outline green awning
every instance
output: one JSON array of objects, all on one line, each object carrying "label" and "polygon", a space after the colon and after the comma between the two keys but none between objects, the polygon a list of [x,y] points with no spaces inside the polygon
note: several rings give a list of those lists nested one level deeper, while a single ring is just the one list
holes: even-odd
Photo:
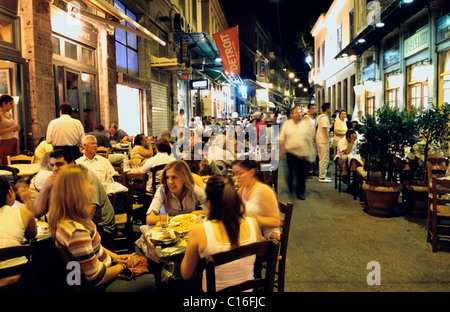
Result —
[{"label": "green awning", "polygon": [[207,68],[204,68],[203,73],[210,77],[214,82],[219,83],[228,82],[228,81],[223,72]]}]

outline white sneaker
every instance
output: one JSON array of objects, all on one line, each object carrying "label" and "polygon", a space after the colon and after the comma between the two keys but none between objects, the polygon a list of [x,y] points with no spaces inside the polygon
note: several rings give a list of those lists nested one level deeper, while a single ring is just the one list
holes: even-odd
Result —
[{"label": "white sneaker", "polygon": [[319,182],[324,183],[328,183],[332,182],[331,178],[326,177],[322,179],[320,178],[319,177]]}]

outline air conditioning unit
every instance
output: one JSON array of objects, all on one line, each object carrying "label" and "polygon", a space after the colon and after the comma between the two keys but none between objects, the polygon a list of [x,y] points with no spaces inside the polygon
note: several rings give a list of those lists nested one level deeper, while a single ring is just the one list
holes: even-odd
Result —
[{"label": "air conditioning unit", "polygon": [[185,19],[181,14],[177,13],[175,15],[174,13],[173,25],[174,31],[177,32],[186,32],[186,23]]}]

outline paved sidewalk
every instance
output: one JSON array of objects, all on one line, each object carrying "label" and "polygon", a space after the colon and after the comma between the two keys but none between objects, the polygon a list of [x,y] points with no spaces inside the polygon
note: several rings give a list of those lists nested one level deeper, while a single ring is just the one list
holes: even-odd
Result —
[{"label": "paved sidewalk", "polygon": [[[299,200],[289,194],[284,179],[286,171],[284,162],[280,164],[279,199],[284,202],[290,201],[294,202],[294,209],[287,258],[286,281],[286,291],[291,292],[443,292],[450,291],[450,253],[443,251],[433,254],[430,245],[426,241],[426,218],[415,218],[404,215],[388,218],[372,217],[363,211],[363,203],[358,199],[354,201],[352,195],[346,193],[346,184],[341,193],[334,189],[334,176],[333,183],[319,183],[317,175],[307,181],[306,200]],[[377,261],[380,266],[380,285],[368,286],[367,277],[373,269],[367,269],[367,264],[372,261]],[[332,178],[332,171],[327,175]]]}]

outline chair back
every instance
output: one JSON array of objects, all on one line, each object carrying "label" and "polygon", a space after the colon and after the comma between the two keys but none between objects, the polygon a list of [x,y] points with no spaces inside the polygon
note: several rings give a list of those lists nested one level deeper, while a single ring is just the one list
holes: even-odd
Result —
[{"label": "chair back", "polygon": [[35,284],[33,268],[32,255],[32,249],[30,243],[25,245],[3,248],[0,249],[0,262],[17,258],[24,257],[27,259],[27,262],[9,267],[5,268],[0,268],[0,279],[5,278],[12,277],[18,275],[22,275],[19,281],[13,284],[0,288],[0,291],[11,289],[11,287],[19,287],[23,290],[34,290],[36,285]]},{"label": "chair back", "polygon": [[[134,245],[133,220],[133,214],[134,192],[134,178],[132,177],[127,185],[128,190],[126,200],[126,207],[124,212],[115,214],[115,223],[117,227],[123,225],[124,229],[124,233],[121,233],[118,230],[114,239],[114,252],[119,253],[126,251],[132,254]],[[117,199],[118,193],[113,194],[109,195],[110,200],[115,210],[117,203]],[[125,241],[126,243],[125,247],[121,247],[116,243],[121,241]]]},{"label": "chair back", "polygon": [[155,193],[160,183],[160,181],[156,179],[156,176],[158,172],[164,170],[167,164],[163,164],[150,168],[150,170],[152,177],[152,194],[156,194]]},{"label": "chair back", "polygon": [[266,263],[266,265],[264,277],[255,277],[254,279],[222,289],[220,292],[239,292],[249,290],[268,292],[273,292],[276,261],[279,248],[279,242],[270,240],[245,245],[223,252],[211,255],[201,259],[198,268],[199,276],[202,276],[200,272],[206,271],[207,292],[216,292],[215,267],[249,256],[256,255],[261,261]]},{"label": "chair back", "polygon": [[291,222],[293,210],[293,205],[290,201],[286,204],[281,202],[278,202],[280,213],[284,215],[284,217],[282,220],[281,231],[280,246],[280,250],[278,258],[278,268],[276,272],[277,278],[275,281],[275,288],[277,288],[279,292],[284,292],[285,271],[287,250]]},{"label": "chair back", "polygon": [[13,184],[17,183],[17,182],[19,179],[18,172],[19,174],[19,169],[7,166],[0,165],[0,171],[7,171],[11,172],[11,174],[6,176],[9,182],[13,183]]},{"label": "chair back", "polygon": [[97,154],[106,158],[107,160],[110,152],[110,148],[104,146],[101,146],[97,147]]},{"label": "chair back", "polygon": [[148,179],[148,175],[147,173],[135,172],[124,172],[121,176],[121,182],[124,186],[129,187],[131,180],[133,183],[134,194],[138,196],[142,196],[146,194],[146,188]]},{"label": "chair back", "polygon": [[[67,264],[73,260],[68,250],[67,251],[67,247],[56,244],[57,249],[58,249],[65,266],[67,271]],[[71,290],[74,292],[82,292],[81,285],[75,285],[75,284],[71,286]]]},{"label": "chair back", "polygon": [[7,159],[7,163],[8,165],[15,164],[33,164],[34,162],[35,156],[30,156],[25,155],[9,156],[8,154]]}]

